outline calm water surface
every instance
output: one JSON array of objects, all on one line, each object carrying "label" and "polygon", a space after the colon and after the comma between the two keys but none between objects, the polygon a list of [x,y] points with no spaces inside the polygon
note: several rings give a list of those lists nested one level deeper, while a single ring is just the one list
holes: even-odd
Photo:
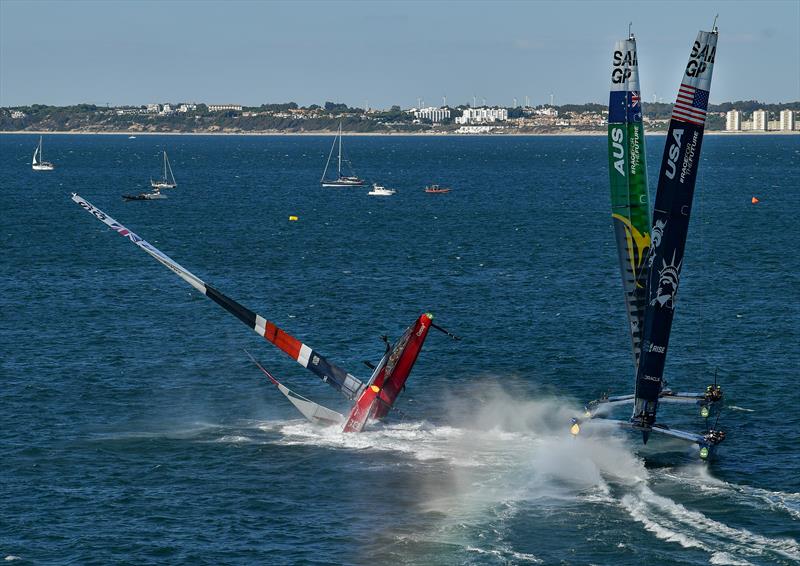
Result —
[{"label": "calm water surface", "polygon": [[[636,438],[612,429],[573,440],[567,432],[570,414],[602,391],[630,392],[633,371],[610,219],[605,139],[597,137],[353,137],[344,142],[359,174],[399,190],[391,199],[367,197],[367,188],[323,189],[318,185],[331,137],[45,136],[45,156],[58,166],[51,174],[30,171],[36,136],[0,136],[0,290],[0,400],[0,557],[25,563],[358,564],[788,564],[800,562],[800,410],[796,378],[800,339],[800,282],[796,256],[800,136],[706,137],[667,370],[673,388],[702,389],[717,370],[728,400],[720,423],[730,434],[716,461],[704,467],[686,446],[654,439],[644,451]],[[459,343],[432,332],[392,419],[359,436],[308,426],[248,360],[242,349],[249,349],[292,388],[334,409],[347,409],[335,392],[125,240],[108,230],[68,199],[74,190],[203,278],[363,378],[382,352],[381,334],[396,337],[424,310],[464,339]],[[124,203],[120,194],[143,191],[159,170],[162,149],[167,149],[179,186],[163,201]],[[664,419],[692,430],[704,427],[694,409],[665,410]],[[665,138],[648,137],[649,172],[655,178]],[[455,187],[449,195],[426,196],[421,189],[431,181]]]}]

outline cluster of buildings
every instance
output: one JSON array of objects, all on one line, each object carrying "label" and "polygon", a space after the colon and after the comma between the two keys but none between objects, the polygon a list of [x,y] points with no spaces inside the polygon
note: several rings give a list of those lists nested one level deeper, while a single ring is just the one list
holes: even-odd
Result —
[{"label": "cluster of buildings", "polygon": [[469,107],[464,109],[461,116],[455,118],[456,124],[469,125],[474,125],[489,124],[508,120],[508,110],[505,108],[479,107],[473,108]]},{"label": "cluster of buildings", "polygon": [[726,131],[792,131],[796,129],[796,124],[794,111],[787,109],[780,112],[778,120],[770,120],[769,112],[765,110],[757,110],[752,113],[751,119],[747,121],[743,120],[743,112],[738,110],[732,110],[726,113]]},{"label": "cluster of buildings", "polygon": [[446,107],[439,108],[435,107],[419,108],[412,108],[410,111],[416,120],[428,120],[434,123],[439,123],[450,119],[451,115],[450,109]]},{"label": "cluster of buildings", "polygon": [[[196,103],[183,103],[178,105],[153,103],[148,104],[144,107],[119,107],[115,110],[117,115],[124,115],[139,114],[168,116],[177,113],[186,113],[196,111],[198,106]],[[238,111],[242,110],[242,105],[228,104],[215,105],[211,104],[206,106],[210,112],[233,110]]]}]

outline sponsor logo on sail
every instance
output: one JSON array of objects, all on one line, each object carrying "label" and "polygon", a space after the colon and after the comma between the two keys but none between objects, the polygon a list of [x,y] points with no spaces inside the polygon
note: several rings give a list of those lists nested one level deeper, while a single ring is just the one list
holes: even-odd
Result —
[{"label": "sponsor logo on sail", "polygon": [[704,73],[708,68],[708,64],[713,64],[715,59],[716,45],[705,44],[695,41],[692,48],[689,61],[686,68],[686,75],[692,77],[698,77]]},{"label": "sponsor logo on sail", "polygon": [[674,298],[678,288],[682,261],[675,263],[676,259],[676,252],[673,252],[673,258],[669,264],[664,260],[662,260],[662,266],[659,272],[659,278],[657,288],[653,298],[650,303],[651,307],[657,305],[664,308],[674,309]]},{"label": "sponsor logo on sail", "polygon": [[676,127],[673,131],[673,143],[668,151],[665,175],[670,179],[674,179],[676,173],[677,163],[681,148],[681,142],[684,130]]},{"label": "sponsor logo on sail", "polygon": [[611,137],[613,150],[614,166],[621,176],[625,177],[624,154],[624,147],[622,142],[624,138],[624,133],[622,127],[612,127]]},{"label": "sponsor logo on sail", "polygon": [[626,50],[625,52],[615,49],[613,59],[612,80],[612,84],[619,84],[624,82],[630,78],[632,74],[631,68],[638,66],[636,50]]}]

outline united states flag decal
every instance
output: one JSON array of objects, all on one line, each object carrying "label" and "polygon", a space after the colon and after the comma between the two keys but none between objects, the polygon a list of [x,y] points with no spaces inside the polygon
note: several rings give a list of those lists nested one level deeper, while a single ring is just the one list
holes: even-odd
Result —
[{"label": "united states flag decal", "polygon": [[704,90],[698,89],[682,83],[680,87],[676,102],[673,108],[672,118],[676,120],[702,126],[704,125],[709,96],[709,92]]}]

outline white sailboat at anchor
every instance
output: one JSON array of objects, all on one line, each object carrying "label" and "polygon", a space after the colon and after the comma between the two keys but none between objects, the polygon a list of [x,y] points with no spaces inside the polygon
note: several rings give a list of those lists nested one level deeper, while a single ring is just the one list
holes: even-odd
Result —
[{"label": "white sailboat at anchor", "polygon": [[[326,165],[321,178],[321,183],[322,187],[340,187],[361,186],[365,185],[365,181],[354,175],[346,176],[342,174],[342,125],[340,121],[337,135],[332,145]],[[337,179],[326,179],[327,170],[328,170],[335,146],[338,140],[338,156]],[[349,164],[349,161],[345,160]]]},{"label": "white sailboat at anchor", "polygon": [[150,180],[151,186],[156,192],[162,189],[167,189],[176,188],[177,186],[167,155],[166,150],[163,153],[163,175],[161,179],[157,180]]},{"label": "white sailboat at anchor", "polygon": [[44,161],[42,155],[42,136],[40,136],[40,140],[38,145],[34,152],[32,162],[32,170],[37,171],[50,171],[54,170],[54,165],[50,162]]}]

